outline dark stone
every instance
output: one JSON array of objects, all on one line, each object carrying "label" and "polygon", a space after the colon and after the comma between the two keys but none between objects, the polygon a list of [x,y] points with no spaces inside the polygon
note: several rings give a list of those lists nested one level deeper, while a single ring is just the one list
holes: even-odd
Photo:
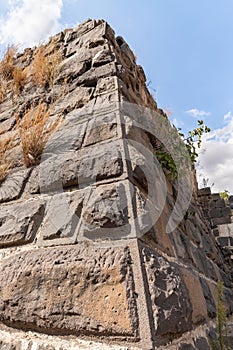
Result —
[{"label": "dark stone", "polygon": [[205,279],[201,278],[200,279],[200,280],[203,291],[204,296],[206,301],[208,316],[211,318],[215,318],[216,316],[216,307],[214,299],[209,287],[209,286]]},{"label": "dark stone", "polygon": [[216,208],[225,208],[226,206],[225,200],[223,198],[219,198],[221,199],[218,199],[215,203]]},{"label": "dark stone", "polygon": [[169,329],[170,336],[174,336],[178,333],[182,333],[191,329],[192,327],[192,308],[188,291],[186,286],[181,276],[180,271],[177,265],[171,263],[162,256],[146,247],[144,247],[142,251],[142,255],[144,259],[147,276],[151,298],[152,308],[154,311],[154,317],[158,320],[156,321],[157,337],[166,337]]},{"label": "dark stone", "polygon": [[221,218],[219,217],[223,216],[222,211],[220,208],[214,208],[216,209],[211,209],[209,213],[211,218]]},{"label": "dark stone", "polygon": [[179,346],[179,350],[195,350],[195,349],[192,344],[186,343],[181,343]]},{"label": "dark stone", "polygon": [[206,188],[202,188],[198,190],[198,196],[202,196],[211,195],[211,191],[210,187],[204,187]]},{"label": "dark stone", "polygon": [[214,226],[231,223],[231,218],[230,216],[226,216],[224,217],[214,218],[212,219],[212,223]]},{"label": "dark stone", "polygon": [[219,245],[222,247],[228,246],[229,240],[228,242],[228,237],[218,237],[217,240]]},{"label": "dark stone", "polygon": [[231,208],[230,207],[226,207],[222,209],[222,215],[225,216],[231,216],[232,215],[231,210]]},{"label": "dark stone", "polygon": [[210,350],[210,347],[207,340],[205,339],[207,338],[201,337],[194,340],[195,344],[195,345],[198,350]]}]

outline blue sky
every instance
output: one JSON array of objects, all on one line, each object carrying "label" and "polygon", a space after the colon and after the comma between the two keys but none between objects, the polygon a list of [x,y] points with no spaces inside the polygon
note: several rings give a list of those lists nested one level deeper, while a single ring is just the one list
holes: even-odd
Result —
[{"label": "blue sky", "polygon": [[150,87],[160,107],[171,111],[170,119],[179,125],[185,132],[194,128],[197,124],[197,119],[204,119],[206,123],[212,130],[211,135],[205,138],[203,143],[205,151],[200,156],[201,169],[199,178],[209,178],[209,184],[215,183],[214,191],[229,189],[233,194],[233,183],[232,179],[233,167],[233,68],[233,0],[148,0],[144,1],[130,0],[39,0],[0,0],[0,43],[5,46],[7,42],[22,43],[26,46],[41,42],[48,36],[57,32],[66,27],[75,26],[87,18],[104,19],[113,27],[117,35],[122,35],[130,45],[137,57],[137,62],[141,64],[145,70]]}]

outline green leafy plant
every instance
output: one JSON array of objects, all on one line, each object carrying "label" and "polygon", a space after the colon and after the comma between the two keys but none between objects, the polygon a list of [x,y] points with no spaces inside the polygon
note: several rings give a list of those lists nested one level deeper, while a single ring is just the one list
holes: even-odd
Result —
[{"label": "green leafy plant", "polygon": [[225,191],[219,192],[220,197],[226,201],[227,202],[230,195],[229,191],[227,190],[223,190]]},{"label": "green leafy plant", "polygon": [[198,120],[198,127],[193,129],[193,130],[188,132],[188,136],[187,137],[182,133],[180,128],[178,129],[179,133],[179,134],[183,140],[187,148],[191,160],[193,164],[197,161],[198,155],[197,149],[200,149],[202,141],[202,138],[203,134],[211,132],[210,128],[205,125],[203,120]]},{"label": "green leafy plant", "polygon": [[[193,167],[196,161],[197,161],[198,153],[197,149],[201,147],[201,139],[204,133],[210,132],[210,128],[206,126],[202,120],[198,120],[198,127],[189,132],[187,137],[182,133],[180,128],[178,129],[178,133],[173,133],[172,138],[173,136],[173,148],[175,152],[178,156],[176,158],[176,163],[171,155],[167,150],[165,145],[161,144],[156,151],[156,156],[161,165],[167,172],[169,177],[171,177],[176,181],[178,177],[178,172],[176,164],[177,160],[179,167],[184,168],[190,160]],[[187,152],[184,152],[184,148],[181,145],[181,139],[186,147]]]}]

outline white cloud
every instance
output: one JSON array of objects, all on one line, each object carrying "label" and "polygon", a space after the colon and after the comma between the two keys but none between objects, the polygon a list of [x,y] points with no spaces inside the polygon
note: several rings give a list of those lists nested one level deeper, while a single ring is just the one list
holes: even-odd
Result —
[{"label": "white cloud", "polygon": [[201,117],[210,116],[211,114],[210,112],[202,111],[204,110],[199,110],[195,108],[188,110],[184,113],[186,113],[192,116],[198,118],[196,117]]},{"label": "white cloud", "polygon": [[31,46],[39,43],[60,30],[61,26],[59,22],[63,5],[63,0],[7,0],[7,6],[8,10],[5,16],[0,18],[0,44],[13,43],[24,46]]},{"label": "white cloud", "polygon": [[224,119],[227,120],[227,124],[222,128],[217,129],[206,135],[204,135],[202,145],[202,149],[199,156],[200,161],[200,165],[198,169],[198,179],[201,186],[202,178],[209,178],[209,185],[214,183],[212,191],[217,192],[227,189],[233,194],[233,115],[228,114],[228,116]]},{"label": "white cloud", "polygon": [[231,111],[227,112],[224,116],[224,120],[228,120],[233,118],[233,115]]}]

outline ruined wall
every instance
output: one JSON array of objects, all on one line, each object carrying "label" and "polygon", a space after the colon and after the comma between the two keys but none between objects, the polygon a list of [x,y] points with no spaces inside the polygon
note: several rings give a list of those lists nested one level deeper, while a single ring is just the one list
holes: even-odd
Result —
[{"label": "ruined wall", "polygon": [[[28,49],[16,58],[15,65],[26,69],[28,73],[27,82],[19,95],[13,95],[9,87],[6,98],[0,105],[0,130],[15,135],[14,146],[9,155],[14,161],[14,167],[0,186],[0,343],[2,348],[15,350],[46,349],[156,349],[209,349],[208,338],[215,337],[217,281],[223,279],[226,308],[229,315],[233,312],[232,295],[232,277],[230,267],[216,241],[210,223],[204,215],[202,204],[198,202],[190,190],[192,174],[181,174],[181,181],[176,181],[165,174],[154,156],[161,141],[170,147],[169,136],[173,129],[164,112],[159,109],[146,87],[146,80],[142,67],[136,64],[135,56],[121,37],[116,38],[113,31],[105,21],[88,20],[75,29],[69,29],[52,38],[45,48],[47,56],[59,49],[62,54],[59,72],[52,86],[39,86],[34,83],[31,70],[37,49]],[[42,101],[48,108],[50,121],[60,120],[58,126],[50,136],[41,158],[40,165],[25,167],[20,137],[17,133],[17,122],[25,118],[25,113],[30,106],[36,107]]]}]

